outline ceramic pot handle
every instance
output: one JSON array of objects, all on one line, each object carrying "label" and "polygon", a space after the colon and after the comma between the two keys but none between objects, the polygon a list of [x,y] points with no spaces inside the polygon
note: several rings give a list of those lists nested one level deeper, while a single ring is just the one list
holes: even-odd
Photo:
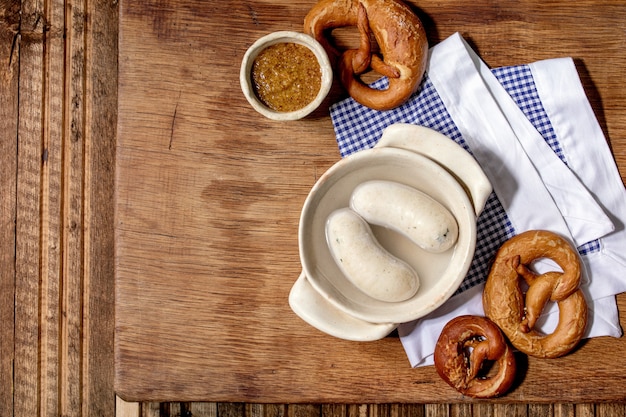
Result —
[{"label": "ceramic pot handle", "polygon": [[455,177],[467,192],[474,207],[477,218],[482,211],[487,199],[492,191],[492,186],[479,164],[472,155],[455,142],[446,136],[432,129],[416,125],[401,123],[397,123],[389,126],[385,129],[376,147],[393,147],[411,151],[427,157],[441,165]]},{"label": "ceramic pot handle", "polygon": [[289,304],[292,310],[302,319],[310,325],[332,336],[351,341],[372,341],[384,338],[396,328],[398,324],[372,323],[358,319],[336,308],[313,288],[303,271],[290,290],[289,299]]}]

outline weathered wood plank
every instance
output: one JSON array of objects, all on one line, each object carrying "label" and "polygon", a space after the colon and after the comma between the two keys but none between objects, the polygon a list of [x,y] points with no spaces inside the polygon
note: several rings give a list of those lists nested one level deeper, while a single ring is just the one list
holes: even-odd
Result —
[{"label": "weathered wood plank", "polygon": [[472,416],[477,417],[492,417],[495,415],[494,412],[494,405],[486,403],[477,403],[472,405],[472,412],[473,412]]},{"label": "weathered wood plank", "polygon": [[450,417],[457,417],[472,416],[472,404],[468,403],[460,403],[456,404],[451,404],[450,407]]},{"label": "weathered wood plank", "polygon": [[116,417],[141,417],[141,403],[126,402],[120,398],[116,397],[115,409],[115,413]]},{"label": "weathered wood plank", "polygon": [[18,94],[19,48],[17,43],[19,38],[20,0],[6,2],[0,10],[0,65],[3,69],[0,74],[0,194],[1,198],[0,209],[0,275],[0,386],[4,387],[0,392],[0,410],[13,410],[14,402],[13,394],[14,386],[13,376],[14,372],[15,296],[16,274],[16,227],[17,205],[16,197],[18,144]]},{"label": "weathered wood plank", "polygon": [[218,403],[202,402],[180,403],[173,402],[163,403],[148,402],[142,403],[126,402],[117,396],[117,410],[116,417],[171,417],[186,416],[209,417],[276,417],[288,415],[294,416],[345,417],[418,417],[427,416],[440,417],[448,415],[452,417],[490,417],[494,416],[511,417],[623,417],[626,405],[621,403],[574,404],[570,403],[540,404],[536,403],[524,404],[493,404],[484,402],[474,403],[433,404],[291,404],[229,403]]},{"label": "weathered wood plank", "polygon": [[[73,3],[52,0],[47,2],[7,1],[0,8],[0,187],[0,324],[0,410],[13,410],[12,415],[23,416],[76,415],[123,416],[219,416],[218,411],[233,416],[323,415],[330,417],[397,415],[424,416],[426,410],[461,416],[523,415],[523,405],[463,403],[449,405],[387,404],[238,404],[202,402],[182,403],[127,403],[113,395],[113,219],[113,176],[117,94],[117,1],[103,1]],[[585,82],[606,131],[617,135],[624,130],[624,120],[614,118],[625,107],[620,91],[609,91],[622,79],[587,69],[583,76]],[[579,404],[529,405],[528,409],[547,416],[551,407],[555,416],[624,416],[625,404]],[[615,154],[623,174],[626,154],[620,146]],[[59,28],[68,29],[69,37],[59,36]],[[79,144],[70,144],[67,138],[78,137]],[[601,92],[594,90],[596,84],[603,86]],[[66,369],[76,364],[80,371]],[[80,230],[72,231],[72,220]],[[619,308],[626,307],[623,297]],[[612,103],[604,110],[603,103]]]},{"label": "weathered wood plank", "polygon": [[43,49],[41,57],[44,66],[41,103],[42,107],[41,120],[42,133],[41,182],[40,187],[41,191],[40,292],[40,301],[41,305],[39,329],[41,343],[39,355],[41,359],[40,381],[41,409],[41,416],[52,417],[64,412],[61,405],[62,397],[66,390],[61,386],[60,365],[63,361],[63,336],[64,310],[63,291],[74,287],[71,282],[66,282],[63,257],[70,254],[65,247],[64,195],[68,195],[63,189],[65,166],[65,145],[64,118],[66,102],[65,92],[66,88],[65,79],[66,68],[64,31],[65,25],[65,7],[63,3],[51,1],[42,3],[41,15],[37,17],[41,23]]},{"label": "weathered wood plank", "polygon": [[577,416],[575,409],[575,405],[570,403],[571,404],[554,404],[553,407],[553,413],[554,417],[572,417]]},{"label": "weathered wood plank", "polygon": [[626,415],[626,403],[600,403],[595,405],[595,417],[618,417]]},{"label": "weathered wood plank", "polygon": [[3,389],[2,404],[10,404],[16,415],[36,415],[44,416],[115,415],[115,399],[113,393],[113,317],[114,313],[112,201],[117,101],[117,4],[108,2],[85,2],[73,3],[51,0],[47,2],[26,2],[3,5],[2,35],[2,60],[8,71],[3,70],[2,89],[2,116],[3,177],[2,236],[7,248],[2,259],[2,295],[12,302],[2,303],[3,333],[2,344],[11,343],[12,354],[2,354],[2,378],[11,378],[1,385],[15,389]]},{"label": "weathered wood plank", "polygon": [[84,83],[84,177],[84,241],[82,345],[82,379],[80,392],[84,416],[113,417],[115,398],[113,394],[114,366],[113,346],[114,342],[114,228],[113,209],[115,151],[117,116],[118,1],[103,0],[85,1],[84,14],[72,14],[74,21],[83,21],[85,26]]},{"label": "weathered wood plank", "polygon": [[15,313],[14,416],[19,417],[36,416],[42,403],[41,381],[42,373],[40,357],[41,352],[40,329],[39,325],[41,317],[40,280],[45,278],[41,276],[41,211],[42,191],[41,186],[43,149],[42,132],[42,121],[44,106],[42,102],[44,81],[43,45],[42,41],[44,26],[42,5],[35,1],[23,1],[21,7],[21,18],[19,36],[16,50],[19,55],[19,105],[16,203],[17,202],[15,257],[16,272],[15,279]]},{"label": "weathered wood plank", "polygon": [[527,408],[527,415],[535,417],[553,417],[554,411],[553,405],[549,404],[529,404]]},{"label": "weathered wood plank", "polygon": [[217,412],[217,403],[199,402],[189,403],[186,409],[189,411],[189,415],[193,416],[202,417],[218,417]]},{"label": "weathered wood plank", "polygon": [[448,417],[450,412],[448,404],[425,404],[424,408],[425,414],[424,412],[425,417]]}]

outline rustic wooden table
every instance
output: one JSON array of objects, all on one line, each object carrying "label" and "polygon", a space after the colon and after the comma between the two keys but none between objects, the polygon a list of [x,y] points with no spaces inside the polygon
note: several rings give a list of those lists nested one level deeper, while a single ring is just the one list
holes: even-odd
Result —
[{"label": "rustic wooden table", "polygon": [[[172,136],[172,113],[200,130],[207,119],[216,124],[206,136],[213,146],[220,137],[222,149],[237,146],[237,153],[253,155],[260,149],[233,130],[232,120],[241,128],[259,130],[266,157],[291,158],[281,146],[270,149],[269,144],[282,144],[285,138],[271,134],[271,126],[248,110],[234,81],[243,47],[265,32],[281,29],[298,29],[309,2],[261,1],[251,3],[165,2],[73,2],[51,0],[43,2],[7,1],[0,6],[0,61],[4,67],[0,81],[0,199],[0,387],[0,411],[11,416],[99,415],[292,416],[414,415],[419,416],[626,416],[623,354],[626,350],[625,339],[590,340],[569,363],[571,375],[552,381],[563,397],[532,403],[519,396],[496,402],[460,402],[436,401],[432,390],[425,399],[411,398],[385,403],[344,401],[292,404],[292,396],[270,402],[227,402],[229,392],[214,398],[167,398],[163,403],[156,394],[127,401],[115,396],[116,378],[114,348],[115,320],[115,173],[118,130],[160,123],[163,115],[169,115],[169,123],[154,131],[154,139],[180,151],[182,136]],[[490,0],[476,0],[471,2],[445,1],[418,5],[433,44],[457,30],[469,38],[489,65],[500,66],[565,55],[574,57],[593,107],[614,152],[623,179],[626,175],[626,91],[621,85],[626,68],[625,31],[626,5],[621,1],[522,1],[504,4]],[[136,103],[148,112],[123,107],[134,103],[118,91],[132,92],[137,69],[165,63],[170,52],[203,45],[200,59],[189,53],[188,61],[169,60],[161,73],[156,69],[142,93],[149,97],[149,86],[168,84],[172,71],[189,69],[179,74],[186,85],[207,89],[208,101],[179,103],[181,84],[171,84],[171,106],[152,112],[145,101]],[[298,125],[298,137],[289,145],[308,157],[294,173],[312,179],[336,160],[331,124],[324,114]],[[303,184],[294,190],[284,222],[275,222],[272,233],[286,233],[294,227],[296,203],[307,191]],[[248,188],[231,173],[230,182],[235,191],[233,205],[250,196],[265,209],[254,188]],[[291,260],[271,267],[284,270],[282,278],[295,272],[298,263]],[[217,32],[197,32],[198,19],[215,23]],[[618,296],[622,326],[626,321],[626,296]],[[591,399],[585,391],[585,378],[595,378]],[[217,102],[225,106],[224,111],[208,112]],[[160,382],[148,381],[157,393],[163,389]],[[541,375],[534,375],[529,383],[541,385]],[[288,237],[281,250],[293,251]],[[572,364],[592,364],[575,370]],[[263,178],[273,184],[273,173]],[[195,335],[177,334],[181,340]],[[553,386],[545,386],[548,399]],[[562,374],[546,369],[548,376]],[[317,144],[306,140],[318,136]],[[132,116],[141,115],[133,125]]]}]

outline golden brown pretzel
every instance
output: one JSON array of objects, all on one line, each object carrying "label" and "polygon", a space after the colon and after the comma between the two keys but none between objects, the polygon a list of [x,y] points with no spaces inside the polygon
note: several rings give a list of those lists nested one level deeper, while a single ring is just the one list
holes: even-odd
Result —
[{"label": "golden brown pretzel", "polygon": [[[420,20],[407,5],[398,0],[321,0],[308,12],[304,22],[304,31],[318,40],[324,47],[331,58],[337,60],[338,70],[342,83],[348,92],[357,102],[376,110],[386,110],[394,108],[405,102],[418,88],[423,76],[427,62],[428,44],[424,28]],[[358,26],[360,36],[360,44],[358,49],[351,49],[341,53],[334,48],[326,37],[328,31],[336,27]],[[384,90],[377,90],[365,85],[358,76],[367,71],[370,67],[375,71],[389,78],[389,87]],[[378,44],[382,57],[371,53],[370,30]]]},{"label": "golden brown pretzel", "polygon": [[[439,375],[450,385],[458,391],[465,395],[477,398],[492,398],[503,394],[509,390],[515,379],[516,365],[514,356],[499,328],[492,322],[484,317],[466,315],[457,317],[446,324],[443,329],[437,342],[434,354],[435,367]],[[486,378],[480,374],[485,361],[497,361],[497,374]]]},{"label": "golden brown pretzel", "polygon": [[[549,231],[534,230],[525,232],[510,239],[498,250],[483,292],[483,305],[486,315],[500,327],[514,347],[529,355],[544,358],[553,358],[561,356],[572,350],[582,338],[587,325],[587,306],[582,291],[578,289],[581,275],[581,263],[577,252],[565,239]],[[548,300],[558,303],[559,311],[559,322],[553,333],[547,335],[533,329]],[[536,274],[529,268],[532,262],[542,258],[549,258],[556,262],[563,271],[552,271],[542,274]],[[520,286],[520,277],[529,285],[525,298]]]}]

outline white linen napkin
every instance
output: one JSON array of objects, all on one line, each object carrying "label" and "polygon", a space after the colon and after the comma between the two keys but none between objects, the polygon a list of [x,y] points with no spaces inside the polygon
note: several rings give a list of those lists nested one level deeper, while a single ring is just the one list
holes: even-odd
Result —
[{"label": "white linen napkin", "polygon": [[[404,105],[391,111],[380,112],[365,108],[349,98],[330,107],[341,156],[374,146],[387,125],[400,122],[423,125],[439,131],[457,142],[474,155],[495,188],[478,220],[477,248],[474,261],[457,294],[440,308],[425,318],[398,326],[400,337],[412,367],[431,364],[434,346],[443,325],[453,317],[463,314],[483,314],[481,297],[482,285],[488,273],[489,261],[499,246],[511,236],[529,229],[549,229],[567,237],[578,246],[585,267],[585,281],[583,285],[591,310],[587,338],[603,335],[621,336],[614,294],[626,291],[626,256],[619,252],[626,242],[626,193],[611,153],[583,90],[572,59],[564,58],[490,70],[471,49],[458,33],[432,48],[426,76],[419,92]],[[553,307],[543,317],[543,329],[548,332],[558,318]],[[374,83],[375,88],[386,88],[386,79]]]}]

